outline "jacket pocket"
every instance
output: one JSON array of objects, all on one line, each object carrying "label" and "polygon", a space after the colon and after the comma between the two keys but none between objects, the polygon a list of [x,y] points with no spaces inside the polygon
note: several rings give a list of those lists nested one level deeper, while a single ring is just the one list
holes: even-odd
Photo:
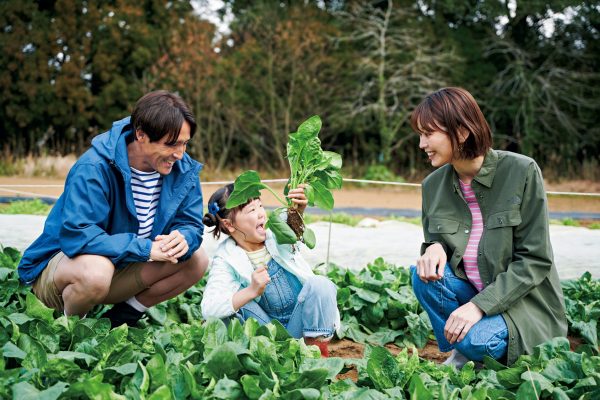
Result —
[{"label": "jacket pocket", "polygon": [[459,227],[459,222],[454,220],[442,218],[430,218],[428,229],[429,233],[448,234],[453,234],[457,232]]},{"label": "jacket pocket", "polygon": [[487,220],[487,229],[493,229],[505,227],[511,227],[518,226],[522,221],[521,215],[519,210],[509,210],[495,213],[490,215]]}]

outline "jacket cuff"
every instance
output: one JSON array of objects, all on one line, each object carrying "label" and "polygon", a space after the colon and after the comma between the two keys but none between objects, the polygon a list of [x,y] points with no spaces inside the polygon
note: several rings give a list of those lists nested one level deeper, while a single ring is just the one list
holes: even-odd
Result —
[{"label": "jacket cuff", "polygon": [[448,254],[448,250],[447,245],[441,242],[433,241],[431,242],[424,242],[421,244],[420,255],[422,256],[425,252],[428,247],[432,245],[437,243],[441,245],[442,246],[444,251],[446,254],[448,259],[449,259]]},{"label": "jacket cuff", "polygon": [[484,290],[473,297],[470,301],[476,305],[488,316],[492,316],[500,313],[504,311],[501,306],[501,302],[494,297],[490,291],[486,292],[484,288]]},{"label": "jacket cuff", "polygon": [[152,241],[149,239],[141,239],[144,241],[142,245],[142,249],[143,253],[142,256],[146,262],[151,260],[151,255]]}]

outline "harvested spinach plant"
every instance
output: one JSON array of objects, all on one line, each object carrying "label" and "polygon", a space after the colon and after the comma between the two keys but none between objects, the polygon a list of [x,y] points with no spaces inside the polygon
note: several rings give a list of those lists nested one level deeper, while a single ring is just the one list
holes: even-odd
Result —
[{"label": "harvested spinach plant", "polygon": [[[287,156],[290,167],[290,176],[288,184],[284,191],[284,195],[301,184],[306,184],[305,191],[309,206],[316,206],[325,210],[333,210],[334,202],[331,190],[341,188],[342,182],[340,171],[342,164],[342,157],[336,153],[322,150],[320,141],[318,137],[322,124],[320,116],[313,116],[302,123],[296,132],[290,134],[287,146]],[[261,189],[268,189],[283,205],[270,214],[266,226],[271,229],[279,244],[294,244],[301,239],[310,249],[315,247],[315,237],[314,232],[306,227],[302,216],[290,200],[284,201],[268,186],[262,182],[257,172],[250,170],[243,173],[237,178],[234,184],[234,189],[226,205],[227,208],[233,208],[245,203],[250,199],[259,197]],[[287,208],[287,217],[286,222],[282,221],[280,214]]]}]

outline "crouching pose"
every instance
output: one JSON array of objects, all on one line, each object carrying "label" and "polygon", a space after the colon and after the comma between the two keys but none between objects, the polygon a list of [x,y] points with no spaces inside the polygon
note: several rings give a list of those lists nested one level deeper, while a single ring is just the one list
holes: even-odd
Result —
[{"label": "crouching pose", "polygon": [[115,122],[109,131],[94,138],[91,149],[85,152],[69,172],[64,191],[49,215],[42,234],[25,252],[18,268],[21,282],[32,285],[33,292],[46,305],[68,315],[83,316],[97,304],[115,304],[103,317],[110,318],[113,328],[124,323],[134,327],[148,308],[178,295],[200,280],[208,264],[208,257],[200,247],[202,240],[202,195],[198,175],[202,166],[186,154],[186,145],[196,131],[196,122],[186,103],[176,94],[156,90],[144,96],[137,103],[131,116]]},{"label": "crouching pose", "polygon": [[446,363],[461,366],[468,360],[481,361],[485,355],[509,364],[513,363],[520,354],[533,352],[533,347],[553,337],[566,335],[567,329],[563,296],[550,244],[546,195],[540,170],[534,160],[519,154],[491,149],[491,131],[479,107],[469,92],[460,88],[445,88],[429,95],[413,112],[411,120],[413,128],[420,135],[420,148],[425,151],[432,166],[438,168],[423,181],[422,218],[425,241],[412,278],[415,294],[429,316],[441,351],[453,351]]},{"label": "crouching pose", "polygon": [[[336,298],[336,286],[326,277],[315,275],[294,245],[278,245],[272,232],[265,228],[266,213],[259,198],[251,199],[245,204],[229,210],[225,206],[234,185],[230,184],[216,191],[211,197],[208,204],[209,213],[205,214],[203,221],[206,226],[215,227],[213,234],[218,239],[222,233],[230,236],[220,243],[211,264],[208,281],[201,305],[204,318],[214,317],[224,319],[235,316],[242,322],[251,317],[263,325],[277,319],[295,339],[304,337],[305,343],[319,346],[322,356],[328,356],[327,344],[339,324],[339,315]],[[290,191],[288,196],[297,206],[301,213],[308,204],[302,187]]]}]

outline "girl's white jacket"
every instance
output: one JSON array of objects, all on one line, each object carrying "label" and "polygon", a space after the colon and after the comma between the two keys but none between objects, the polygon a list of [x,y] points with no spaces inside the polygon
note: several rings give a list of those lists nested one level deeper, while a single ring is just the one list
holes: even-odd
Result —
[{"label": "girl's white jacket", "polygon": [[[202,315],[206,319],[210,317],[219,318],[229,317],[237,312],[233,307],[232,301],[234,294],[243,288],[249,286],[254,269],[246,253],[232,238],[228,238],[219,244],[211,263],[208,280],[201,304]],[[265,245],[271,257],[285,269],[295,275],[302,284],[309,278],[315,275],[311,268],[298,251],[294,251],[292,245],[281,245],[277,243],[272,232],[267,229]],[[338,309],[335,326],[336,330],[340,328],[340,317]],[[260,301],[260,296],[254,300]]]}]

